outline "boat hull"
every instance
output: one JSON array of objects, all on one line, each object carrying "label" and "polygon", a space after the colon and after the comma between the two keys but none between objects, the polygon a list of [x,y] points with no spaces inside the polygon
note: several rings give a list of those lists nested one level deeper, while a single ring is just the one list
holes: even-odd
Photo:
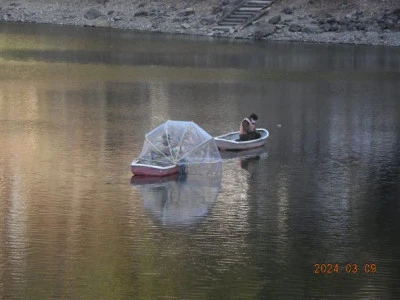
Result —
[{"label": "boat hull", "polygon": [[131,165],[131,170],[132,174],[140,176],[167,176],[178,173],[180,169],[178,165],[172,165],[163,167],[161,166],[148,165],[136,162],[135,160]]},{"label": "boat hull", "polygon": [[182,177],[182,178],[187,175],[185,174],[174,173],[174,174],[163,176],[145,176],[135,175],[131,177],[131,185],[135,186],[152,185],[150,184],[156,185],[163,184],[167,182],[174,181],[175,181]]},{"label": "boat hull", "polygon": [[239,132],[233,132],[223,135],[214,138],[217,146],[220,150],[232,150],[232,151],[252,149],[264,146],[269,135],[269,132],[265,129],[258,129],[261,135],[262,136],[258,139],[246,141],[238,141],[239,137]]}]

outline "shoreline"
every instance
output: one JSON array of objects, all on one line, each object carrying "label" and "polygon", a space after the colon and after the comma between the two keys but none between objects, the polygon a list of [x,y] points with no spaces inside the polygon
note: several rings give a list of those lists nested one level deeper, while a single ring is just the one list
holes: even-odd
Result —
[{"label": "shoreline", "polygon": [[38,0],[33,3],[29,1],[14,1],[6,0],[0,6],[0,23],[13,22],[89,27],[122,29],[138,32],[195,35],[201,36],[268,41],[298,42],[332,44],[338,44],[384,46],[400,47],[400,3],[396,5],[383,6],[372,11],[361,7],[345,7],[340,10],[336,10],[331,7],[316,7],[309,4],[312,0],[278,0],[271,6],[266,14],[248,26],[237,32],[224,32],[216,30],[217,22],[222,16],[236,5],[238,1],[222,0],[209,0],[201,2],[188,0],[183,2],[177,1],[160,1],[147,2],[119,0],[76,0],[65,3],[60,3],[55,0]]}]

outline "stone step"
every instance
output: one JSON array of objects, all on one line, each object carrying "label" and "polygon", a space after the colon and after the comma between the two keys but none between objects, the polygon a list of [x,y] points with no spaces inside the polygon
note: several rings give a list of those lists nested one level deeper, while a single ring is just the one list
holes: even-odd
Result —
[{"label": "stone step", "polygon": [[270,1],[264,1],[250,0],[252,1],[248,1],[246,4],[246,5],[251,4],[258,4],[262,6],[265,6],[270,4],[272,2]]},{"label": "stone step", "polygon": [[213,27],[213,31],[219,31],[228,32],[232,31],[232,26],[215,26],[217,27]]},{"label": "stone step", "polygon": [[246,20],[253,15],[248,16],[246,15],[247,16],[235,15],[231,15],[226,18],[229,19],[227,18],[231,19],[242,20]]},{"label": "stone step", "polygon": [[228,32],[233,32],[237,30],[241,30],[259,18],[263,15],[268,12],[267,7],[271,5],[275,0],[246,0],[248,1],[243,1],[231,11],[227,14],[223,16],[217,24],[221,26],[227,27],[231,26],[231,30]]},{"label": "stone step", "polygon": [[222,20],[218,23],[227,22],[242,23],[242,22],[248,20],[246,19],[239,20],[237,19],[231,19],[227,18],[227,19]]},{"label": "stone step", "polygon": [[267,4],[263,4],[251,2],[249,2],[245,4],[241,7],[247,7],[249,6],[256,7],[254,6],[263,7],[267,6]]},{"label": "stone step", "polygon": [[254,15],[254,12],[238,11],[236,11],[231,14],[232,15],[241,16],[245,16],[249,17]]},{"label": "stone step", "polygon": [[247,19],[248,19],[254,16],[254,14],[250,14],[252,15],[231,15],[227,17],[232,17],[240,19],[238,18]]},{"label": "stone step", "polygon": [[246,5],[241,8],[257,8],[261,9],[265,6],[261,6],[257,4],[255,5]]},{"label": "stone step", "polygon": [[225,19],[221,22],[225,22],[225,21],[229,22],[233,22],[242,23],[242,22],[247,20],[247,18],[238,19],[236,18],[229,17]]},{"label": "stone step", "polygon": [[238,11],[245,12],[259,12],[260,10],[260,8],[244,7],[242,7],[238,9]]},{"label": "stone step", "polygon": [[227,24],[224,23],[218,26],[233,28],[232,29],[237,26],[242,25],[240,24],[235,24],[225,23]]},{"label": "stone step", "polygon": [[242,18],[246,18],[250,17],[254,15],[254,13],[240,14],[234,13],[232,14],[231,14],[227,17]]},{"label": "stone step", "polygon": [[243,23],[231,22],[227,22],[223,21],[217,25],[222,26],[226,26],[233,27],[241,24]]}]

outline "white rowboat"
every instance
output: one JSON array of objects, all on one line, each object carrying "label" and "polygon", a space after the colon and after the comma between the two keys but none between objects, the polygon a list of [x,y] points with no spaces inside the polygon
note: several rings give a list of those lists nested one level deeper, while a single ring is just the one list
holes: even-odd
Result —
[{"label": "white rowboat", "polygon": [[260,147],[264,145],[270,133],[265,129],[256,129],[261,135],[261,137],[257,139],[246,141],[239,141],[239,132],[233,132],[223,135],[214,138],[215,142],[217,146],[220,150],[242,150],[255,148]]}]

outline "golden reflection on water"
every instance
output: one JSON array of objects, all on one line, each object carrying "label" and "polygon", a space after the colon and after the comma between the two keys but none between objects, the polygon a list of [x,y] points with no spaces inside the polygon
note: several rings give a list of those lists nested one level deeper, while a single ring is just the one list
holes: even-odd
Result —
[{"label": "golden reflection on water", "polygon": [[249,207],[249,200],[247,192],[249,188],[248,179],[249,174],[245,170],[238,168],[239,164],[237,160],[234,160],[225,162],[223,170],[222,187],[221,195],[215,209],[220,212],[221,220],[218,227],[214,233],[219,240],[218,252],[224,253],[221,259],[218,263],[221,271],[228,270],[231,264],[241,263],[245,264],[250,255],[247,242],[250,226],[248,221],[250,208]]},{"label": "golden reflection on water", "polygon": [[[0,120],[3,124],[0,138],[1,184],[1,226],[2,230],[1,241],[3,252],[8,253],[0,264],[8,264],[2,280],[18,283],[21,289],[34,273],[43,271],[48,275],[38,281],[45,281],[48,276],[65,276],[61,274],[56,275],[58,257],[72,268],[76,268],[72,262],[80,256],[79,252],[92,243],[89,236],[85,236],[84,230],[96,232],[100,230],[99,225],[110,234],[115,228],[106,221],[113,218],[101,207],[108,202],[92,203],[98,193],[100,199],[106,197],[99,189],[104,183],[104,178],[98,177],[106,169],[105,140],[107,133],[105,124],[104,89],[100,84],[91,89],[96,102],[87,109],[66,95],[80,90],[70,88],[58,90],[57,98],[51,97],[53,89],[51,85],[37,85],[21,81],[11,81],[1,84],[0,95]],[[98,252],[94,247],[91,251]],[[83,97],[80,101],[88,100]],[[29,270],[33,268],[33,274]]]},{"label": "golden reflection on water", "polygon": [[288,215],[290,208],[290,204],[289,185],[287,176],[287,172],[286,168],[282,168],[277,175],[277,212],[276,221],[278,232],[277,253],[279,253],[281,258],[283,261],[287,260],[289,255],[288,252],[289,247],[288,244],[289,240],[288,231],[289,227],[288,222]]}]

